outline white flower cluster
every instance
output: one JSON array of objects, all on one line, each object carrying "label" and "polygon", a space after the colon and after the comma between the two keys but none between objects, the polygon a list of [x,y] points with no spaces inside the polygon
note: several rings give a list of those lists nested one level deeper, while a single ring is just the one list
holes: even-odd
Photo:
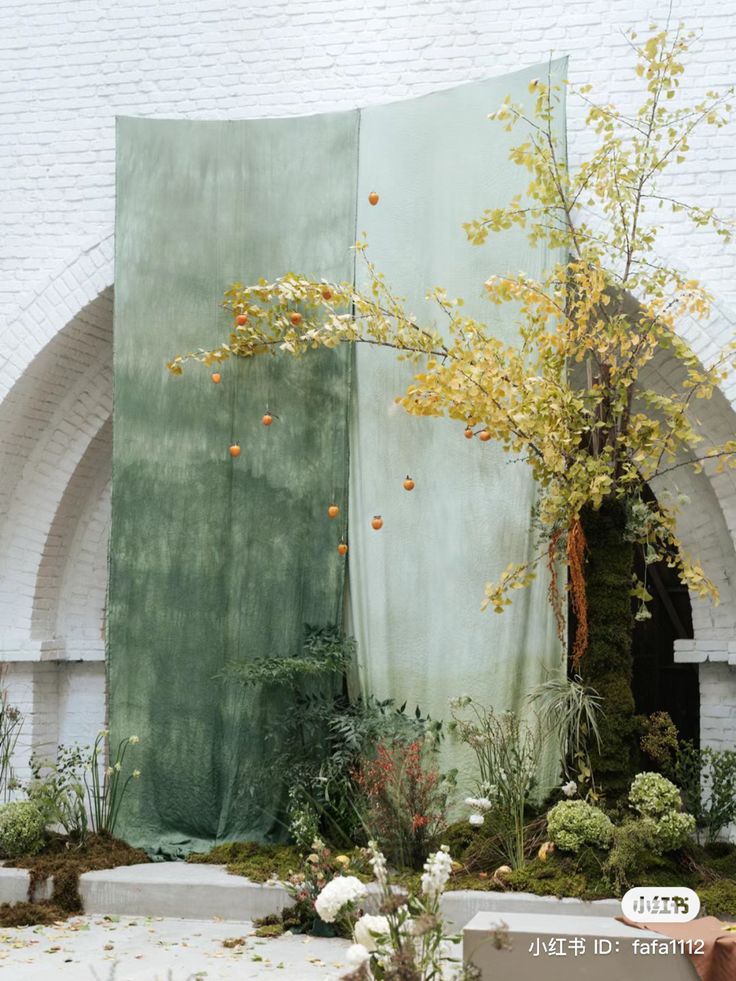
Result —
[{"label": "white flower cluster", "polygon": [[365,885],[354,876],[337,876],[325,885],[315,902],[315,910],[324,922],[330,923],[334,922],[341,910],[346,906],[364,897],[367,892]]},{"label": "white flower cluster", "polygon": [[376,950],[378,945],[376,941],[377,936],[384,936],[389,934],[389,924],[388,920],[385,916],[365,914],[356,923],[353,932],[354,939],[356,943],[362,945],[368,952],[372,952]]},{"label": "white flower cluster", "polygon": [[485,822],[484,813],[492,808],[492,801],[487,797],[481,797],[477,798],[469,797],[465,799],[465,804],[473,809],[473,813],[469,816],[469,823],[473,826],[479,827]]},{"label": "white flower cluster", "polygon": [[577,784],[573,779],[561,786],[562,793],[567,797],[571,798],[576,795],[577,791]]},{"label": "white flower cluster", "polygon": [[443,846],[440,850],[428,858],[424,866],[424,873],[421,878],[422,893],[432,897],[438,897],[443,891],[453,868],[448,846]]}]

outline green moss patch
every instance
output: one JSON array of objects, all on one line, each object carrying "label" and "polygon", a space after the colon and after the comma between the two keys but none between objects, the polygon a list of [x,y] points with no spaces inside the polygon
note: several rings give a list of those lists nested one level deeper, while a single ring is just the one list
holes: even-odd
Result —
[{"label": "green moss patch", "polygon": [[304,861],[298,849],[292,845],[263,844],[252,842],[231,842],[216,846],[207,854],[191,854],[186,861],[193,863],[226,865],[228,872],[245,877],[254,882],[262,883],[272,879],[285,880],[291,872],[299,871]]},{"label": "green moss patch", "polygon": [[[77,847],[61,836],[54,836],[40,853],[34,855],[20,856],[13,860],[13,867],[26,869],[30,872],[29,902],[0,905],[0,926],[10,927],[54,922],[83,911],[78,888],[80,876],[86,872],[150,862],[144,852],[106,834],[89,835],[84,847]],[[51,901],[34,902],[36,887],[52,876],[54,881]]]}]

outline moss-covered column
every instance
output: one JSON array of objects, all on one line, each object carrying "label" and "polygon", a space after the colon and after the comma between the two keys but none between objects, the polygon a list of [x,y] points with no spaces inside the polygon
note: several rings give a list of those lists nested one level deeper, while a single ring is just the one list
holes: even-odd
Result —
[{"label": "moss-covered column", "polygon": [[605,713],[601,726],[601,751],[592,755],[594,775],[597,784],[609,800],[617,798],[625,791],[636,764],[637,756],[635,706],[632,690],[633,660],[631,650],[633,626],[630,591],[633,566],[633,544],[625,540],[626,517],[622,503],[607,500],[597,512],[589,508],[580,516],[587,543],[587,558],[585,570],[589,628],[589,646],[581,662],[580,670],[585,683],[596,689],[603,699],[602,709]]}]

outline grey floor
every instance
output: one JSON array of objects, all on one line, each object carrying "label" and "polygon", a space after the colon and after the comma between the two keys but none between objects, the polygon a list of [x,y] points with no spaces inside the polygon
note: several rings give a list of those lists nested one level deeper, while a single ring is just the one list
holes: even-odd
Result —
[{"label": "grey floor", "polygon": [[[342,958],[348,945],[345,941],[293,936],[264,941],[251,935],[251,924],[218,920],[200,921],[136,917],[106,917],[94,915],[75,918],[51,927],[0,928],[0,981],[167,981],[246,981],[269,978],[302,981],[336,979],[349,970]],[[232,947],[224,946],[223,941],[244,938],[245,942]]]}]

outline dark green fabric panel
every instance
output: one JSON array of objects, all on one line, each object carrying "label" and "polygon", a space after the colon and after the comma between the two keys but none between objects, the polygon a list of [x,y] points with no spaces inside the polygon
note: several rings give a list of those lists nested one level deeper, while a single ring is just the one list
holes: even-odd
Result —
[{"label": "dark green fabric panel", "polygon": [[[284,707],[260,695],[251,697],[218,676],[229,661],[297,652],[305,624],[335,624],[341,615],[345,565],[335,549],[347,514],[347,411],[350,381],[349,352],[313,352],[297,362],[285,356],[225,363],[221,385],[212,384],[208,369],[193,365],[181,379],[169,375],[164,364],[174,354],[224,339],[229,319],[218,304],[231,281],[277,276],[290,269],[338,280],[352,277],[358,120],[356,112],[294,119],[233,122],[118,120],[115,316],[113,494],[108,640],[110,717],[113,741],[131,733],[141,738],[135,757],[143,775],[127,796],[119,830],[131,841],[170,854],[222,840],[279,834],[275,821],[283,788],[263,786],[264,720]],[[335,497],[343,506],[339,525],[326,517],[326,505]],[[280,418],[268,429],[259,420],[267,407]],[[241,442],[242,455],[233,462],[227,450],[232,440]]]}]

